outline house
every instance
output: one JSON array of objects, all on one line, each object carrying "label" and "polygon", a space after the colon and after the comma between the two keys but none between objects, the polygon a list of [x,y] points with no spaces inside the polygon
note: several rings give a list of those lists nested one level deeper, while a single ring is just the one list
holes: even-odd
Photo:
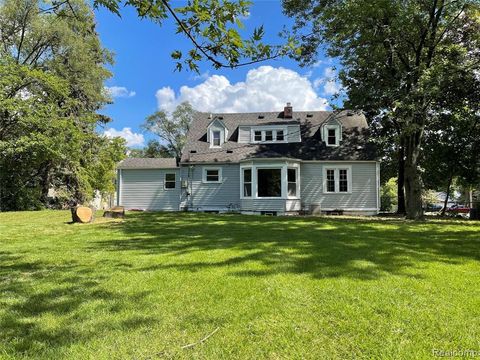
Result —
[{"label": "house", "polygon": [[182,157],[178,163],[173,159],[126,159],[118,165],[117,203],[131,209],[176,211],[181,210],[211,212],[239,211],[243,213],[281,215],[303,212],[312,213],[339,211],[346,213],[370,215],[378,213],[380,205],[379,196],[380,166],[375,157],[374,148],[369,142],[367,121],[363,113],[350,111],[331,112],[327,111],[294,111],[289,102],[282,112],[248,113],[224,113],[218,114],[198,113],[191,125]]}]

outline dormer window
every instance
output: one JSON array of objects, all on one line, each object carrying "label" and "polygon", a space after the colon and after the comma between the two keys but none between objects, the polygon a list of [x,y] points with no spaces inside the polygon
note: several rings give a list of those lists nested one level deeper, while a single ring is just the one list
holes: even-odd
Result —
[{"label": "dormer window", "polygon": [[339,146],[341,138],[341,127],[338,125],[326,125],[324,131],[324,140],[327,146]]},{"label": "dormer window", "polygon": [[336,133],[336,129],[328,129],[327,144],[333,146],[335,146],[337,144]]},{"label": "dormer window", "polygon": [[265,141],[273,141],[273,131],[269,130],[265,131]]},{"label": "dormer window", "polygon": [[281,142],[285,142],[286,138],[286,128],[281,128],[263,127],[260,129],[256,128],[252,129],[251,142],[256,143],[268,143]]},{"label": "dormer window", "polygon": [[212,142],[213,140],[212,146],[216,147],[220,147],[221,143],[221,132],[219,131],[212,131]]},{"label": "dormer window", "polygon": [[210,123],[207,129],[207,141],[210,145],[210,148],[217,148],[221,147],[224,143],[228,141],[228,130],[222,120],[223,118],[222,116],[218,116]]},{"label": "dormer window", "polygon": [[277,130],[276,135],[276,140],[279,141],[284,141],[284,134],[283,130]]}]

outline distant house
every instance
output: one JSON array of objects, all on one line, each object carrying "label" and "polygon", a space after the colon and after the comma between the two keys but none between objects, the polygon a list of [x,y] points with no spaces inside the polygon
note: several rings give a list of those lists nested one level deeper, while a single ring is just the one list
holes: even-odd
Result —
[{"label": "distant house", "polygon": [[378,213],[380,205],[379,196],[380,167],[368,138],[368,125],[364,114],[350,111],[333,112],[323,111],[294,111],[288,103],[283,112],[247,113],[224,113],[220,114],[198,113],[191,126],[181,160],[177,163],[174,159],[146,159],[130,158],[121,162],[118,167],[117,202],[129,209],[176,211],[180,210],[214,212],[239,211],[243,213],[276,214],[315,213],[334,211],[369,215]]}]

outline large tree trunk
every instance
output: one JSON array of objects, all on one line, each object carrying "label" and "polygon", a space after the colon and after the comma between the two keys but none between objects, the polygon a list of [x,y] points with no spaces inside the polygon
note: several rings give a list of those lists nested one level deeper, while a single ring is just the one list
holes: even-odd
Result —
[{"label": "large tree trunk", "polygon": [[404,179],[405,159],[405,154],[404,143],[402,139],[401,142],[398,153],[398,166],[397,189],[397,203],[398,201],[397,214],[404,215],[406,211],[405,208],[405,194],[404,189],[405,183]]},{"label": "large tree trunk", "polygon": [[406,138],[405,157],[405,172],[404,170],[405,179],[406,211],[406,219],[421,220],[423,219],[422,194],[422,186],[420,174],[418,168],[418,160],[420,149],[420,144],[423,133],[423,129],[420,129],[412,132]]}]

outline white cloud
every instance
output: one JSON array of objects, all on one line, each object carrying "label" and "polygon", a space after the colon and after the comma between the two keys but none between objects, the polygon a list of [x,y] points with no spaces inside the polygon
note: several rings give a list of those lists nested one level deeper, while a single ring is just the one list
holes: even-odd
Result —
[{"label": "white cloud", "polygon": [[269,66],[262,66],[248,71],[245,81],[232,84],[224,75],[211,75],[203,82],[193,87],[182,86],[177,94],[169,87],[164,87],[158,90],[156,94],[159,109],[171,111],[180,103],[184,101],[189,101],[195,109],[201,111],[226,112],[281,111],[287,102],[291,102],[295,110],[323,110],[327,108],[327,101],[316,93],[310,80],[294,71],[280,67],[276,68]]},{"label": "white cloud", "polygon": [[129,90],[125,87],[113,86],[109,87],[105,87],[106,92],[113,98],[121,97],[124,98],[132,97],[136,95],[136,92],[134,91]]},{"label": "white cloud", "polygon": [[323,90],[322,94],[328,96],[334,95],[342,91],[342,85],[337,82],[337,75],[336,70],[330,67],[326,67],[324,71],[324,77],[320,77],[314,80],[313,83],[314,88],[317,89],[323,85]]},{"label": "white cloud", "polygon": [[104,135],[109,138],[120,137],[124,138],[126,140],[128,148],[129,147],[134,147],[143,146],[144,144],[144,138],[143,134],[133,132],[130,127],[125,127],[121,130],[117,130],[113,128],[110,128],[104,131]]}]

